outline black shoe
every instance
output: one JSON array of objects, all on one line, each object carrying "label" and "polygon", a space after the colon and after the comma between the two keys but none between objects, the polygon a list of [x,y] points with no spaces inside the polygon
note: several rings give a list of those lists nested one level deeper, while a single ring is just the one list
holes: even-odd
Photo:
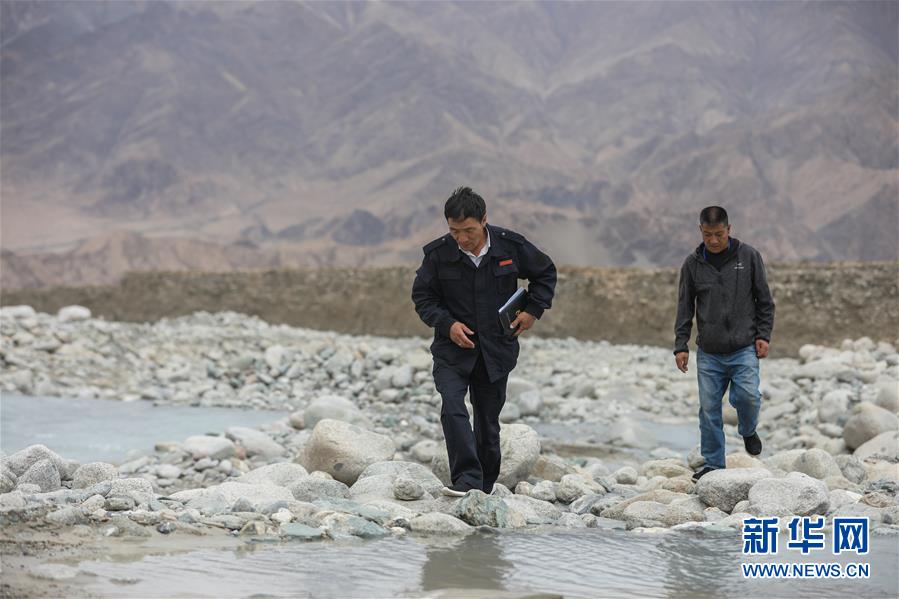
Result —
[{"label": "black shoe", "polygon": [[699,479],[710,472],[711,472],[717,469],[709,467],[703,467],[700,471],[696,472],[692,475],[693,482],[699,481]]},{"label": "black shoe", "polygon": [[451,487],[443,486],[442,493],[447,496],[454,497],[461,497],[465,496],[467,492],[474,488],[467,485],[461,484],[456,484]]},{"label": "black shoe", "polygon": [[747,437],[743,437],[745,449],[751,455],[759,455],[762,450],[762,443],[757,433],[753,433],[752,435]]}]

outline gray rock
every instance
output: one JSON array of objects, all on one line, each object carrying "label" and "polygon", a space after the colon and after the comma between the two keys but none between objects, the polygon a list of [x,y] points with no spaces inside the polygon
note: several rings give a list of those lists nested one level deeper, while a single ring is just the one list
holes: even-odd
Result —
[{"label": "gray rock", "polygon": [[885,432],[891,431],[895,432],[899,426],[899,420],[896,415],[883,408],[867,402],[858,405],[853,414],[846,423],[843,433],[843,437],[847,447],[851,450],[858,448],[866,442]]},{"label": "gray rock", "polygon": [[581,497],[570,504],[569,509],[572,513],[581,514],[592,513],[592,507],[602,500],[603,500],[604,496],[603,494],[590,493]]},{"label": "gray rock", "polygon": [[54,491],[60,488],[61,484],[60,474],[53,462],[48,459],[43,459],[36,462],[18,478],[18,485],[29,484],[34,484],[38,486],[42,492]]},{"label": "gray rock", "polygon": [[115,496],[106,498],[103,507],[108,511],[122,511],[133,510],[135,507],[135,501],[131,497],[123,496]]},{"label": "gray rock", "polygon": [[434,458],[443,448],[434,440],[427,439],[418,442],[410,448],[410,453],[415,460],[429,465]]},{"label": "gray rock", "polygon": [[71,506],[66,506],[47,514],[45,518],[48,522],[57,526],[73,526],[79,524],[86,524],[87,520],[81,509]]},{"label": "gray rock", "polygon": [[543,501],[547,501],[551,502],[557,500],[556,489],[559,484],[549,481],[541,481],[534,485],[529,494],[530,497]]},{"label": "gray rock", "polygon": [[479,526],[483,525],[502,528],[510,527],[510,521],[509,508],[504,499],[495,498],[477,490],[471,490],[465,496],[461,498],[456,506],[455,515],[462,520],[473,526]]},{"label": "gray rock", "polygon": [[697,483],[695,487],[696,494],[706,505],[716,507],[729,514],[736,503],[748,498],[750,488],[759,481],[770,476],[770,472],[760,468],[744,469],[723,469],[715,470],[703,476]]},{"label": "gray rock", "polygon": [[409,501],[419,500],[425,495],[425,491],[421,484],[414,480],[404,475],[396,476],[393,486],[393,493],[395,498],[400,500]]},{"label": "gray rock", "polygon": [[61,322],[82,321],[91,319],[91,312],[88,308],[78,305],[69,305],[58,310],[57,319]]},{"label": "gray rock", "polygon": [[843,476],[852,483],[859,484],[865,481],[867,477],[867,472],[862,462],[857,457],[849,455],[840,455],[835,457],[835,461]]},{"label": "gray rock", "polygon": [[883,456],[890,459],[899,459],[899,431],[886,431],[867,441],[854,450],[853,455],[858,459],[863,461],[876,456]]},{"label": "gray rock", "polygon": [[650,501],[638,501],[630,504],[624,509],[623,516],[627,529],[629,530],[640,527],[665,527],[664,519],[668,506],[661,503]]},{"label": "gray rock", "polygon": [[536,390],[532,390],[521,393],[518,398],[517,403],[521,416],[539,416],[543,406],[543,401],[540,392]]},{"label": "gray rock", "polygon": [[793,449],[786,451],[780,452],[763,460],[763,463],[769,468],[786,472],[790,472],[795,470],[796,461],[805,453],[805,449]]},{"label": "gray rock", "polygon": [[895,414],[899,411],[899,381],[890,377],[882,377],[876,381],[875,386],[877,390],[877,395],[874,400],[875,404]]},{"label": "gray rock", "polygon": [[829,509],[831,513],[846,505],[850,505],[858,502],[863,497],[860,494],[841,489],[830,490],[829,499]]},{"label": "gray rock", "polygon": [[28,574],[32,577],[41,580],[60,581],[74,579],[80,571],[76,568],[60,564],[50,563],[36,565],[30,568]]},{"label": "gray rock", "polygon": [[409,522],[410,530],[417,533],[426,534],[449,534],[454,535],[470,533],[474,531],[473,527],[459,519],[444,513],[432,512],[413,517]]},{"label": "gray rock", "polygon": [[359,475],[359,480],[373,476],[389,475],[395,478],[401,476],[411,479],[421,485],[426,492],[433,494],[439,494],[444,484],[433,472],[423,465],[414,462],[398,461],[386,461],[372,464],[366,467],[364,471]]},{"label": "gray rock", "polygon": [[502,499],[512,514],[516,514],[528,524],[532,524],[536,525],[553,523],[561,517],[562,511],[556,506],[551,503],[532,498],[525,495],[513,495]]},{"label": "gray rock", "polygon": [[840,424],[845,418],[848,410],[852,392],[846,389],[835,389],[826,393],[819,403],[818,408],[818,420],[823,423],[827,423]]},{"label": "gray rock", "polygon": [[644,463],[641,467],[641,473],[648,478],[652,478],[656,476],[662,476],[668,478],[683,476],[691,476],[693,473],[689,468],[685,467],[680,459],[668,458],[670,459],[652,460]]},{"label": "gray rock", "polygon": [[827,452],[818,448],[813,448],[803,453],[796,461],[794,465],[795,471],[803,473],[817,479],[822,480],[830,476],[837,476],[841,475],[841,470],[832,456]]},{"label": "gray rock", "polygon": [[619,483],[632,485],[637,483],[638,474],[636,470],[629,466],[625,466],[616,471],[612,476]]},{"label": "gray rock", "polygon": [[203,435],[192,436],[185,440],[182,445],[183,450],[191,454],[195,460],[206,458],[213,460],[219,460],[233,456],[235,453],[235,445],[229,439],[222,437]]},{"label": "gray rock", "polygon": [[[244,497],[239,497],[232,506],[231,509],[232,512],[256,512],[256,507],[248,498]],[[271,505],[270,503],[265,505]]]},{"label": "gray rock", "polygon": [[805,474],[797,472],[792,472],[783,478],[764,478],[753,485],[749,492],[750,512],[757,515],[780,515],[785,513],[803,516],[818,514],[826,514],[829,507],[830,492],[824,483]]},{"label": "gray rock", "polygon": [[574,474],[568,474],[562,477],[561,481],[556,489],[556,498],[563,503],[570,503],[579,498],[587,494],[595,492],[595,487],[589,485],[580,475]]},{"label": "gray rock", "polygon": [[268,484],[285,487],[289,487],[292,484],[306,479],[309,474],[305,468],[299,464],[287,462],[282,462],[268,465],[257,468],[237,478],[235,482],[247,484]]},{"label": "gray rock", "polygon": [[[220,513],[229,509],[241,498],[246,498],[256,511],[264,506],[277,501],[293,501],[294,497],[288,489],[279,486],[258,484],[248,484],[233,482],[225,482],[202,490],[198,493],[185,496],[180,493],[172,494],[172,498],[178,500],[187,499],[187,506],[197,509],[204,513]],[[223,504],[223,509],[216,511]]]},{"label": "gray rock", "polygon": [[707,507],[697,496],[692,496],[686,499],[680,499],[669,503],[662,519],[664,525],[670,527],[689,522],[701,522],[705,521],[705,510]]},{"label": "gray rock", "polygon": [[306,428],[314,428],[321,420],[330,419],[351,423],[367,429],[372,427],[371,422],[352,401],[337,395],[324,395],[312,401],[304,412],[303,417]]},{"label": "gray rock", "polygon": [[270,436],[263,432],[247,427],[231,427],[227,429],[225,434],[227,438],[242,446],[246,451],[247,456],[261,456],[265,458],[272,458],[284,455],[286,452],[285,448],[273,440]]},{"label": "gray rock", "polygon": [[81,465],[77,460],[67,459],[63,459],[61,468],[59,468],[60,477],[62,481],[72,481],[74,474]]},{"label": "gray rock", "polygon": [[294,522],[282,525],[280,529],[282,537],[291,540],[309,541],[322,539],[324,534],[324,530],[320,528],[315,528],[299,523]]},{"label": "gray rock", "polygon": [[371,432],[346,422],[324,418],[316,424],[311,436],[303,451],[302,462],[309,470],[320,470],[329,473],[336,479],[349,485],[353,484],[366,467],[374,463],[390,460],[393,456],[396,448],[393,441],[390,437]]},{"label": "gray rock", "polygon": [[58,472],[65,468],[63,458],[43,445],[37,444],[28,447],[12,454],[3,460],[3,464],[18,477],[22,476],[29,468],[37,462],[43,460],[50,460],[56,468]]},{"label": "gray rock", "polygon": [[340,481],[309,476],[288,484],[287,487],[297,501],[306,501],[310,502],[319,499],[329,498],[342,499],[349,497],[349,487]]},{"label": "gray rock", "polygon": [[338,538],[350,536],[366,539],[378,538],[389,535],[388,531],[382,527],[362,517],[343,513],[331,513],[322,519],[322,524],[333,538]]},{"label": "gray rock", "polygon": [[530,474],[539,479],[557,482],[561,481],[563,476],[576,473],[574,467],[568,463],[563,459],[556,456],[540,455],[535,464]]},{"label": "gray rock", "polygon": [[110,481],[110,489],[106,496],[108,497],[121,496],[130,497],[138,504],[146,504],[155,499],[156,495],[151,484],[148,480],[141,478],[127,478]]},{"label": "gray rock", "polygon": [[579,515],[572,513],[563,513],[556,522],[555,525],[562,528],[574,529],[575,528],[587,528],[587,525]]},{"label": "gray rock", "polygon": [[118,469],[112,464],[101,462],[92,462],[81,466],[74,472],[72,488],[87,488],[103,481],[111,481],[118,478]]},{"label": "gray rock", "polygon": [[502,458],[500,474],[497,481],[509,488],[514,488],[519,481],[526,480],[537,461],[540,455],[540,443],[539,436],[535,430],[525,424],[509,424],[502,427],[500,435],[500,441]]},{"label": "gray rock", "polygon": [[448,486],[452,484],[447,452],[445,450],[437,452],[431,462],[430,467],[432,472],[443,484]]},{"label": "gray rock", "polygon": [[172,464],[161,464],[156,467],[156,476],[161,479],[174,480],[178,479],[182,474],[181,468]]}]

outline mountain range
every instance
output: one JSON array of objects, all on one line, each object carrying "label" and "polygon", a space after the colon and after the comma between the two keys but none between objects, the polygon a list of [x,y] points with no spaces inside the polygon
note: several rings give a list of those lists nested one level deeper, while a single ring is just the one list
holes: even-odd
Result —
[{"label": "mountain range", "polygon": [[677,265],[698,241],[697,214],[704,205],[726,206],[738,237],[757,247],[768,260],[894,260],[899,258],[899,3],[891,2],[206,2],[61,2],[5,0],[0,7],[0,197],[2,201],[2,285],[7,288],[109,282],[127,270],[397,264],[419,261],[421,245],[445,231],[441,205],[455,187],[468,184],[488,200],[488,221],[521,231],[563,264],[607,266]]}]

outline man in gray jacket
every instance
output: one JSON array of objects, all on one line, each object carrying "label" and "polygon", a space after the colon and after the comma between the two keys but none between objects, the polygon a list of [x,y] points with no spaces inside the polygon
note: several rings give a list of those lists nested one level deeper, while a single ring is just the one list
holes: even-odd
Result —
[{"label": "man in gray jacket", "polygon": [[706,466],[692,476],[697,480],[712,470],[725,468],[725,443],[722,415],[722,398],[730,385],[729,401],[738,413],[738,431],[743,438],[746,451],[752,455],[761,454],[762,444],[756,430],[761,400],[759,385],[759,359],[767,358],[774,317],[774,304],[767,282],[764,264],[758,251],[730,236],[731,227],[725,210],[717,205],[703,209],[700,215],[700,229],[703,241],[685,261],[680,272],[677,313],[675,325],[675,358],[678,369],[687,373],[688,347],[694,314],[697,320],[697,363],[700,404],[699,415],[701,438],[701,450]]}]

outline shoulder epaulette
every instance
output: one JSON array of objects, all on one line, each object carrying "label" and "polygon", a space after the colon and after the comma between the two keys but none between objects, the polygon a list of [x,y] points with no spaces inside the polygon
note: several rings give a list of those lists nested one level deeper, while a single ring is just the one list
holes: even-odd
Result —
[{"label": "shoulder epaulette", "polygon": [[441,246],[446,242],[446,236],[443,236],[432,241],[427,244],[422,248],[425,255],[429,254],[431,252]]},{"label": "shoulder epaulette", "polygon": [[526,241],[525,237],[518,233],[510,230],[499,227],[494,227],[499,234],[501,238],[509,240],[515,242],[519,244],[524,244]]}]

